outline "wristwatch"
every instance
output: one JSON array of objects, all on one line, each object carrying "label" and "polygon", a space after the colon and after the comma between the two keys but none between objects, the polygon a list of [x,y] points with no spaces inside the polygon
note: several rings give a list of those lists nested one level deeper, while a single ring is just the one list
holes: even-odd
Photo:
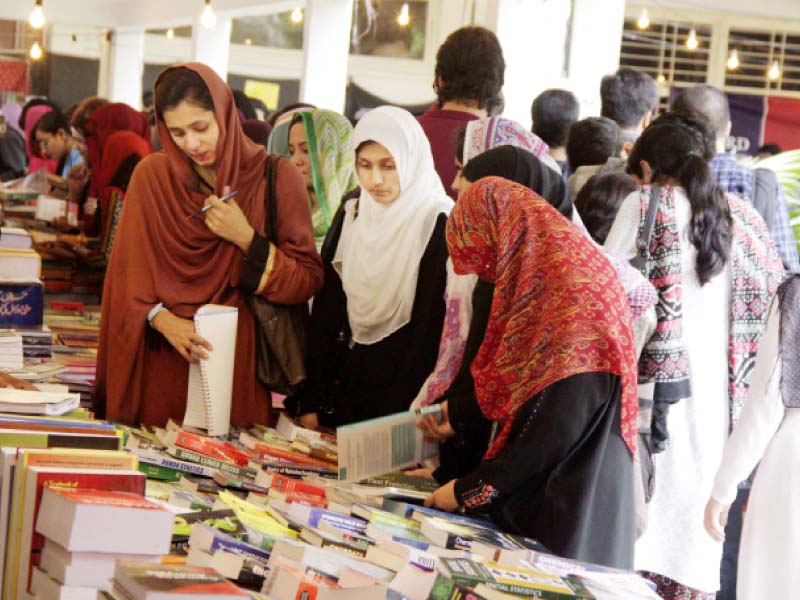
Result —
[{"label": "wristwatch", "polygon": [[156,315],[165,310],[167,310],[163,303],[159,302],[148,312],[147,317],[148,324],[152,327],[152,322]]}]

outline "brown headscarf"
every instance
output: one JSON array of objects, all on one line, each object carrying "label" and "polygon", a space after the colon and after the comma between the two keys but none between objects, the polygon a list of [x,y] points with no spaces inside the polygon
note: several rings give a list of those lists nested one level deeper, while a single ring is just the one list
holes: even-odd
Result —
[{"label": "brown headscarf", "polygon": [[[186,401],[188,364],[161,336],[147,326],[146,314],[158,301],[179,317],[191,318],[199,307],[210,302],[239,307],[239,315],[231,422],[236,425],[268,422],[269,408],[267,393],[256,381],[254,320],[237,285],[244,254],[234,245],[223,240],[209,230],[202,219],[187,220],[188,215],[202,207],[208,194],[201,191],[200,181],[188,156],[176,146],[164,122],[159,119],[157,124],[164,151],[145,158],[136,169],[131,180],[105,282],[98,359],[97,384],[98,412],[113,420],[129,423],[140,422],[163,426],[167,418],[182,419]],[[236,200],[252,226],[263,235],[266,149],[250,141],[243,133],[230,89],[209,67],[198,63],[185,63],[165,69],[155,83],[170,69],[181,67],[197,72],[210,90],[220,134],[216,149],[216,194],[226,186],[238,191]]]}]

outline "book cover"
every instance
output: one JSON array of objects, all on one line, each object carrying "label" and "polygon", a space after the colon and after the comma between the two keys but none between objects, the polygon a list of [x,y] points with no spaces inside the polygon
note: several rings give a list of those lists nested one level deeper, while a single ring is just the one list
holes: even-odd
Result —
[{"label": "book cover", "polygon": [[492,563],[481,563],[465,559],[440,558],[440,562],[444,576],[453,584],[462,583],[470,587],[483,584],[492,589],[518,596],[540,598],[551,600],[594,600],[593,595],[575,578],[559,576],[523,568],[502,566]]},{"label": "book cover", "polygon": [[270,555],[269,551],[227,534],[209,525],[202,523],[197,523],[193,529],[189,539],[190,546],[211,554],[221,551],[245,557],[251,560],[266,564]]},{"label": "book cover", "polygon": [[28,283],[20,283],[0,282],[0,326],[7,327],[30,327],[43,325],[44,287],[40,281]]},{"label": "book cover", "polygon": [[219,600],[235,600],[248,598],[248,594],[211,569],[182,566],[157,565],[120,561],[115,568],[114,578],[115,584],[134,597],[144,597],[147,592],[164,592],[201,595],[206,594],[208,598],[219,598]]},{"label": "book cover", "polygon": [[274,489],[279,492],[286,493],[295,492],[295,491],[318,496],[323,498],[327,497],[325,488],[294,478],[278,473],[263,470],[256,474],[255,483],[264,488]]},{"label": "book cover", "polygon": [[239,477],[245,477],[253,480],[256,474],[256,470],[250,467],[241,467],[229,462],[221,461],[188,449],[173,446],[168,448],[167,452],[174,457],[182,461],[186,461],[212,468],[208,476],[213,478],[213,469],[218,469],[232,474]]},{"label": "book cover", "polygon": [[210,458],[224,462],[228,462],[241,467],[247,466],[251,456],[238,449],[230,443],[185,431],[179,431],[175,437],[175,445],[179,447],[194,451]]},{"label": "book cover", "polygon": [[369,539],[358,536],[349,535],[343,532],[338,533],[328,532],[312,527],[303,527],[300,531],[300,539],[312,545],[320,548],[333,550],[357,557],[366,557],[368,549],[373,545]]}]

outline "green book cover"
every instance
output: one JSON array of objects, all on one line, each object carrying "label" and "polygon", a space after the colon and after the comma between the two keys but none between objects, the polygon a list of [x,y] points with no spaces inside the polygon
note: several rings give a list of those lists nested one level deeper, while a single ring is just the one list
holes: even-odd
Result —
[{"label": "green book cover", "polygon": [[138,467],[140,472],[144,473],[148,479],[160,480],[163,481],[176,482],[180,480],[182,475],[181,471],[169,467],[141,462],[140,462]]},{"label": "green book cover", "polygon": [[[548,573],[515,567],[502,566],[492,563],[480,563],[466,559],[454,559],[442,558],[440,561],[453,584],[462,583],[470,587],[482,584],[498,591],[518,596],[551,600],[594,600],[594,596],[587,590],[579,580],[571,577],[560,577]],[[443,589],[447,584],[439,583]]]}]

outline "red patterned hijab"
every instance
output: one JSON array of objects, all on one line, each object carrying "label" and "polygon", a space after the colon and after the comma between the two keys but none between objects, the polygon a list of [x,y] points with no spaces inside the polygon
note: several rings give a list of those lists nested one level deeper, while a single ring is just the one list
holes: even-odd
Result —
[{"label": "red patterned hijab", "polygon": [[624,290],[610,262],[594,244],[548,203],[528,188],[497,177],[487,177],[472,185],[456,204],[447,223],[447,243],[455,271],[460,274],[477,274],[479,278],[495,283],[494,297],[484,340],[472,365],[478,401],[485,418],[502,423],[502,428],[485,456],[492,459],[505,446],[516,413],[527,401],[549,385],[572,375],[589,372],[609,372],[622,377],[621,429],[623,438],[631,452],[635,454],[638,413],[636,355],[629,311]]}]

